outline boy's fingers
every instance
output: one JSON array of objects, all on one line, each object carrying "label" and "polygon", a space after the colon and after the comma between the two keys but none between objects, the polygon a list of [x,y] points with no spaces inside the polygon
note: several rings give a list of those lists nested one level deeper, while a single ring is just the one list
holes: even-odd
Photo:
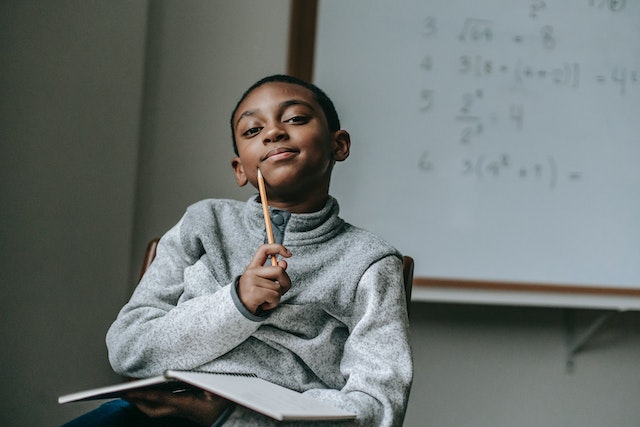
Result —
[{"label": "boy's fingers", "polygon": [[287,258],[292,255],[290,251],[282,245],[278,244],[264,244],[259,247],[254,256],[247,267],[247,269],[252,268],[263,266],[267,260],[271,256],[279,255],[282,257]]},{"label": "boy's fingers", "polygon": [[260,309],[265,310],[269,310],[276,307],[279,303],[280,299],[280,294],[278,293],[278,289],[271,289],[258,287],[251,290],[249,295],[246,295],[246,298],[241,297],[241,299],[245,305],[251,312],[255,313]]},{"label": "boy's fingers", "polygon": [[284,295],[291,287],[291,282],[290,278],[286,272],[285,272],[288,266],[287,262],[284,260],[278,260],[278,266],[282,268],[280,276],[276,281],[279,286],[279,291],[280,295]]},{"label": "boy's fingers", "polygon": [[288,264],[284,259],[278,259],[276,267],[267,262],[270,256],[277,255],[287,258],[291,256],[291,252],[282,245],[278,244],[264,244],[259,247],[253,258],[240,278],[238,289],[238,294],[243,304],[251,311],[255,313],[257,309],[268,310],[278,307],[281,297],[291,288],[291,281],[286,271]]},{"label": "boy's fingers", "polygon": [[[276,307],[280,303],[281,297],[291,288],[291,282],[288,276],[282,268],[278,268],[279,274],[275,275],[271,278],[259,277],[260,276],[245,277],[246,274],[242,276],[239,290],[240,298],[247,307],[253,312],[259,307],[266,311]],[[262,267],[265,271],[273,272],[274,267]],[[245,279],[247,280],[246,286],[242,286]]]}]

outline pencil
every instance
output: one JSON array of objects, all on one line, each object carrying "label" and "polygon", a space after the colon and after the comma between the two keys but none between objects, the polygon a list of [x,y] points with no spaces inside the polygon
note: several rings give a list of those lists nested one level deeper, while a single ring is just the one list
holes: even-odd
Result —
[{"label": "pencil", "polygon": [[[258,184],[261,201],[267,236],[267,240],[269,244],[274,244],[274,239],[272,227],[269,213],[267,196],[265,186],[264,179],[261,172],[258,167]],[[275,255],[271,255],[271,262],[272,266],[277,266],[277,260]]]}]

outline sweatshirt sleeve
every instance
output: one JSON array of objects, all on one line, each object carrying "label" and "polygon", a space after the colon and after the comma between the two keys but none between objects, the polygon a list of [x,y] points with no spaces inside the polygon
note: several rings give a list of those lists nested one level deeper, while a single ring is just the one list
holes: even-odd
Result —
[{"label": "sweatshirt sleeve", "polygon": [[318,389],[311,390],[305,393],[347,410],[355,411],[358,415],[357,424],[364,426],[401,426],[403,421],[413,376],[413,364],[408,333],[408,319],[404,292],[401,260],[395,256],[389,256],[374,264],[365,272],[361,279],[357,290],[352,321],[350,328],[350,335],[346,342],[340,368],[347,382],[342,390]]},{"label": "sweatshirt sleeve", "polygon": [[[248,338],[262,324],[244,316],[234,304],[231,291],[233,283],[217,284],[202,261],[192,258],[182,246],[180,236],[181,221],[164,235],[158,245],[156,257],[135,290],[128,303],[123,307],[107,333],[106,340],[111,365],[116,372],[122,375],[134,377],[146,377],[160,374],[167,369],[194,369],[224,354]],[[185,297],[189,289],[199,289],[192,298]]]}]

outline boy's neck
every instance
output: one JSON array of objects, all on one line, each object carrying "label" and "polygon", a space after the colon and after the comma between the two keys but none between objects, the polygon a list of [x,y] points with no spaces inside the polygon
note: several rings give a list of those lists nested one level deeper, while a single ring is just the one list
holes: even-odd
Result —
[{"label": "boy's neck", "polygon": [[269,198],[269,204],[271,208],[287,211],[291,213],[311,213],[319,211],[324,208],[328,199],[328,193],[323,196],[317,197],[308,197],[302,200],[278,200]]}]

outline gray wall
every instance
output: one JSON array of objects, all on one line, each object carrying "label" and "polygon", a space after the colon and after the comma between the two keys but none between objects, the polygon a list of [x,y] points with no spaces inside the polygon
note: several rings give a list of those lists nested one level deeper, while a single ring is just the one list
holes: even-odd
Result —
[{"label": "gray wall", "polygon": [[[637,366],[640,356],[640,318],[636,312],[615,313],[587,310],[566,311],[549,308],[485,306],[412,303],[411,323],[416,372],[405,426],[463,427],[637,427],[640,423],[640,371]],[[572,322],[575,329],[574,339],[584,335],[603,315],[610,316],[595,332],[573,359],[573,369],[567,369],[567,332]]]},{"label": "gray wall", "polygon": [[[90,404],[56,405],[58,394],[119,380],[110,371],[103,342],[106,330],[133,287],[145,241],[173,225],[190,202],[206,197],[247,198],[251,191],[237,188],[231,174],[228,114],[243,88],[265,74],[285,71],[289,5],[288,0],[270,1],[104,1],[62,0],[54,1],[0,1],[0,260],[4,326],[1,331],[4,392],[0,401],[0,426],[54,426],[94,405]],[[606,323],[577,357],[574,372],[566,372],[563,312],[556,309],[493,307],[416,303],[412,304],[412,336],[416,362],[416,377],[405,426],[639,426],[640,375],[636,365],[640,354],[638,316],[634,313],[619,314]],[[579,330],[584,330],[599,313],[581,310],[577,316]]]},{"label": "gray wall", "polygon": [[125,1],[95,2],[59,0],[55,2],[35,1],[4,1],[0,2],[0,243],[3,326],[1,330],[3,388],[0,413],[0,426],[38,426],[53,425],[81,409],[57,406],[56,395],[94,381],[102,383],[115,380],[105,356],[104,333],[125,297],[128,277],[134,206],[134,191],[141,103],[146,12],[146,3]]},{"label": "gray wall", "polygon": [[232,153],[227,120],[237,97],[248,84],[268,73],[285,72],[289,9],[289,1],[152,1],[111,1],[60,0],[56,1],[0,1],[0,201],[0,255],[4,326],[1,330],[3,381],[7,385],[0,401],[0,426],[52,426],[86,410],[91,404],[56,405],[58,394],[120,380],[109,369],[103,335],[132,290],[146,241],[174,224],[189,203],[205,197],[248,197],[249,193],[236,188],[229,161]]},{"label": "gray wall", "polygon": [[246,87],[265,75],[285,72],[288,37],[289,0],[264,2],[257,0],[221,1],[151,1],[149,11],[149,32],[145,80],[145,90],[134,228],[134,274],[145,244],[151,238],[160,235],[178,220],[189,204],[206,197],[247,199],[252,193],[251,188],[237,188],[230,163],[233,153],[228,121],[232,109]]}]

